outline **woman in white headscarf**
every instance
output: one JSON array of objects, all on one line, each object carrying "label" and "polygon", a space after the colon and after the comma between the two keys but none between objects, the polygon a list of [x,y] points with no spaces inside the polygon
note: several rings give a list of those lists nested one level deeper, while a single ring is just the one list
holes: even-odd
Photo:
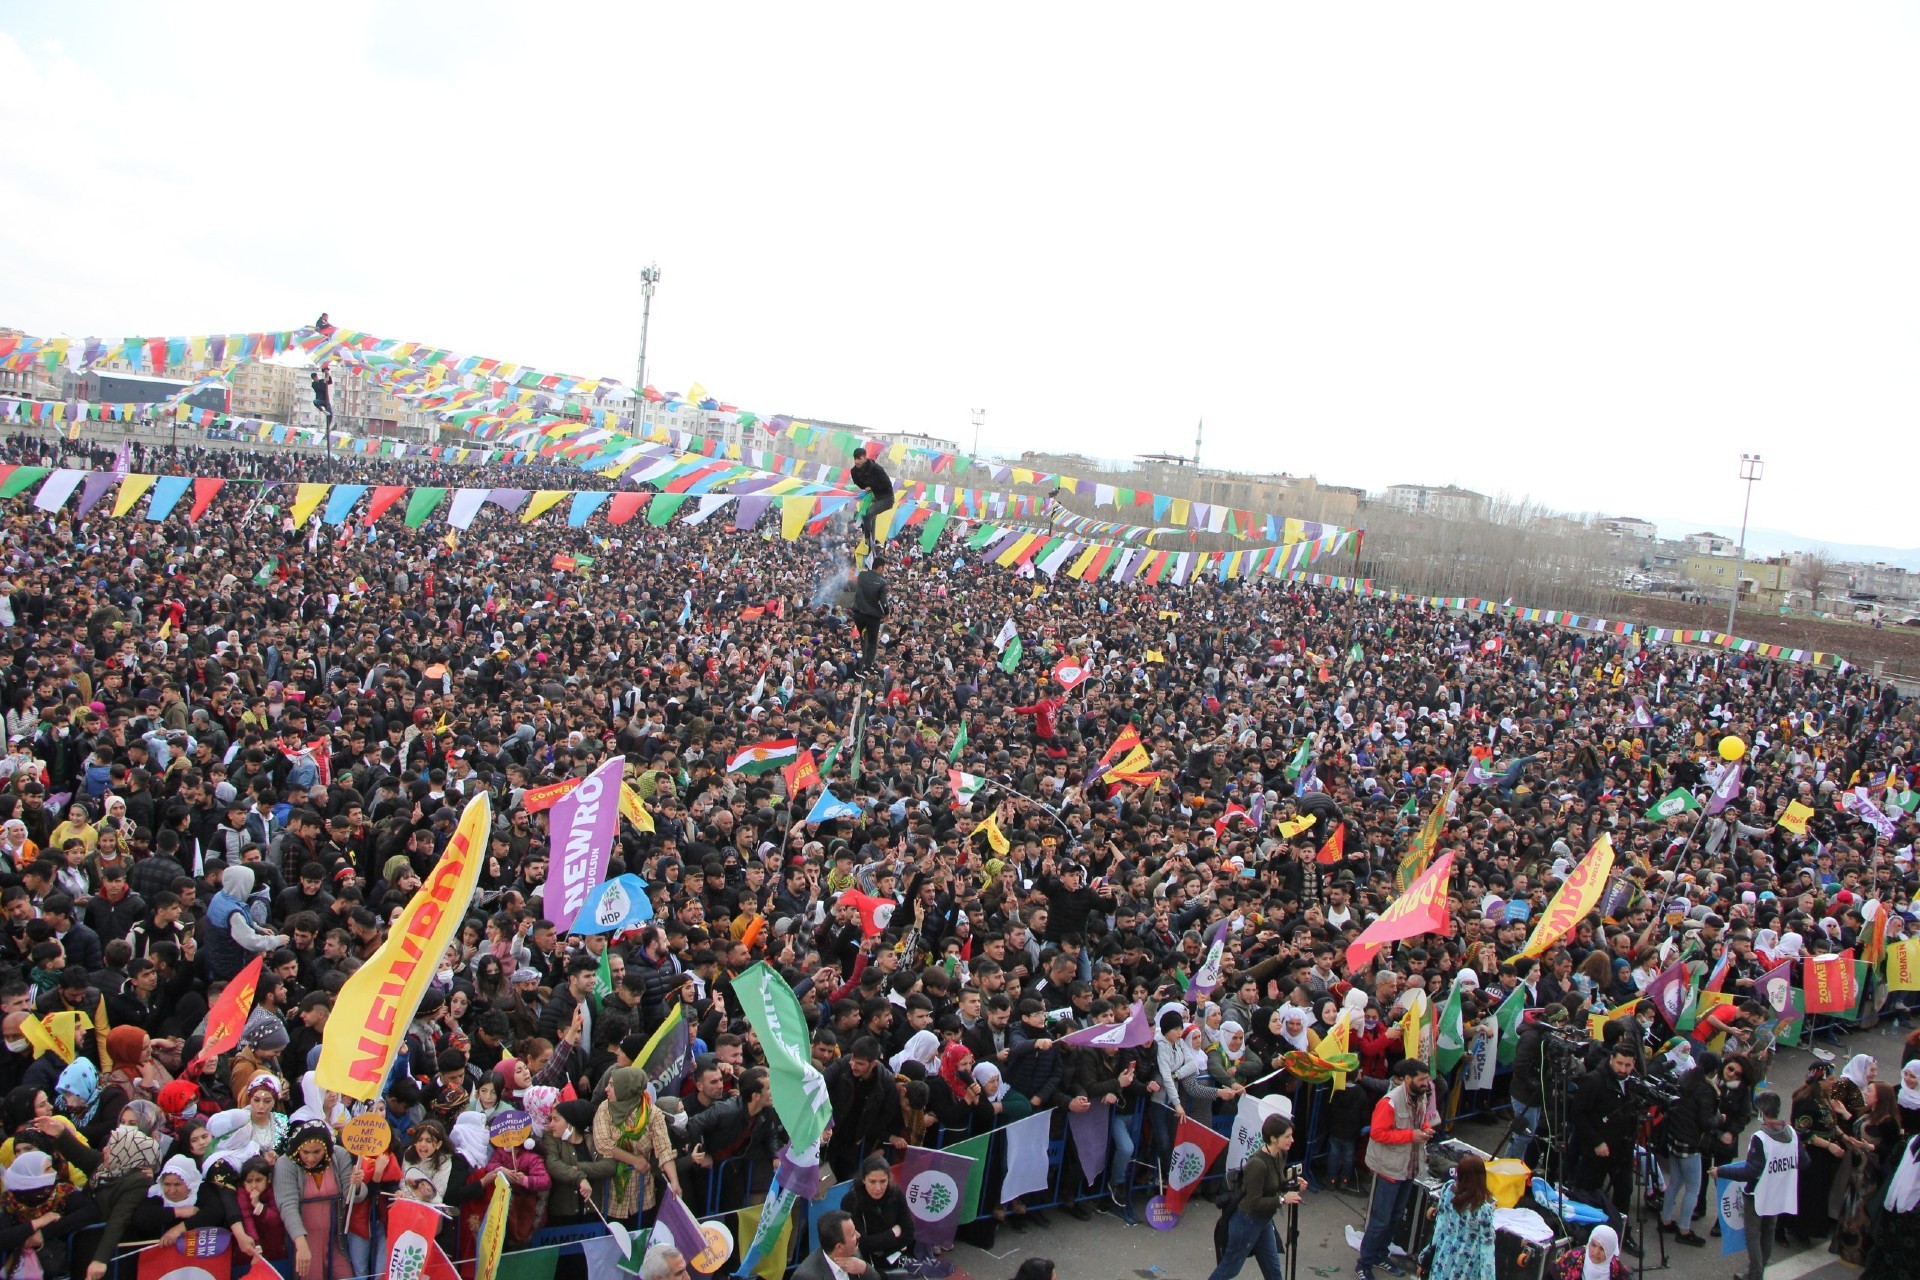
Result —
[{"label": "woman in white headscarf", "polygon": [[1920,1135],[1920,1060],[1912,1060],[1903,1065],[1897,1095],[1897,1103],[1901,1132],[1906,1135]]},{"label": "woman in white headscarf", "polygon": [[1800,933],[1793,931],[1789,931],[1781,935],[1772,956],[1775,961],[1806,958],[1805,941]]},{"label": "woman in white headscarf", "polygon": [[1915,1259],[1920,1257],[1920,1206],[1920,1134],[1907,1138],[1904,1151],[1887,1182],[1885,1193],[1880,1202],[1872,1247],[1868,1250],[1860,1280],[1910,1280],[1915,1271]]},{"label": "woman in white headscarf", "polygon": [[1217,1086],[1242,1093],[1264,1074],[1256,1057],[1247,1052],[1247,1038],[1245,1030],[1238,1021],[1229,1020],[1222,1023],[1218,1036],[1208,1053],[1209,1074]]},{"label": "woman in white headscarf", "polygon": [[129,1234],[137,1238],[158,1238],[164,1245],[171,1245],[188,1230],[228,1225],[217,1189],[206,1186],[200,1167],[188,1155],[176,1155],[167,1160],[148,1192],[148,1200],[134,1212]]},{"label": "woman in white headscarf", "polygon": [[918,1062],[931,1073],[935,1068],[938,1061],[940,1046],[939,1038],[933,1031],[920,1030],[907,1040],[902,1050],[891,1058],[889,1064],[893,1072],[898,1074],[908,1062]]},{"label": "woman in white headscarf", "polygon": [[1553,1269],[1555,1280],[1625,1280],[1631,1273],[1620,1257],[1618,1236],[1614,1228],[1604,1224],[1594,1228],[1584,1245],[1573,1245],[1560,1257]]},{"label": "woman in white headscarf", "polygon": [[1003,1074],[996,1064],[989,1062],[980,1062],[975,1064],[972,1073],[974,1080],[980,1085],[982,1100],[998,1105],[1008,1093],[1008,1087],[1004,1081]]},{"label": "woman in white headscarf", "polygon": [[[9,1274],[18,1276],[19,1256],[28,1252],[29,1241],[38,1241],[33,1251],[44,1275],[65,1269],[65,1237],[97,1220],[93,1198],[60,1177],[47,1153],[29,1149],[19,1151],[5,1173],[0,1198],[0,1252],[10,1256]],[[50,1214],[58,1220],[40,1227],[37,1221]]]}]

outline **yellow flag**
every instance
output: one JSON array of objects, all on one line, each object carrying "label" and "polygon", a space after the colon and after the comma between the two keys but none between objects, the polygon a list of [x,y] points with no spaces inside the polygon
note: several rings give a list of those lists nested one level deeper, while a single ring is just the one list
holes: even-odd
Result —
[{"label": "yellow flag", "polygon": [[619,801],[620,813],[640,831],[644,833],[651,833],[655,831],[654,822],[631,785],[622,782]]},{"label": "yellow flag", "polygon": [[1595,1041],[1599,1041],[1603,1038],[1602,1029],[1607,1021],[1625,1016],[1630,1016],[1640,1002],[1637,998],[1606,1013],[1595,1013],[1589,1014],[1588,1022],[1590,1038]]},{"label": "yellow flag", "polygon": [[1522,952],[1522,956],[1537,957],[1569,933],[1598,903],[1614,866],[1614,852],[1609,836],[1603,833],[1568,878],[1554,894]]},{"label": "yellow flag", "polygon": [[1404,1057],[1420,1057],[1423,1034],[1423,1015],[1426,999],[1423,994],[1420,999],[1410,1002],[1408,1007],[1400,1022],[1402,1034],[1402,1049]]},{"label": "yellow flag", "polygon": [[484,791],[467,804],[448,846],[372,958],[350,976],[336,998],[334,1016],[346,1034],[325,1037],[317,1072],[318,1084],[348,1097],[367,1101],[377,1096],[399,1051],[410,1022],[472,899],[485,858],[491,819],[491,806]]},{"label": "yellow flag", "polygon": [[991,814],[977,825],[974,833],[984,833],[993,852],[998,855],[1006,855],[1010,849],[1010,843],[997,824],[997,816]]},{"label": "yellow flag", "polygon": [[138,499],[148,491],[156,482],[158,476],[133,473],[124,477],[119,486],[112,514],[114,518],[124,517]]},{"label": "yellow flag", "polygon": [[[785,1273],[793,1228],[793,1219],[790,1213],[781,1225],[774,1241],[767,1248],[750,1274],[765,1280],[780,1280]],[[765,1207],[764,1203],[739,1210],[736,1237],[743,1253],[758,1232],[761,1213]]]},{"label": "yellow flag", "polygon": [[504,1243],[511,1196],[511,1184],[504,1176],[496,1179],[483,1221],[478,1249],[476,1280],[495,1280]]},{"label": "yellow flag", "polygon": [[1920,938],[1911,938],[1887,945],[1886,966],[1887,987],[1891,991],[1920,991]]},{"label": "yellow flag", "polygon": [[[1350,1011],[1343,1011],[1337,1016],[1334,1028],[1321,1041],[1316,1051],[1323,1060],[1330,1061],[1338,1055],[1350,1053]],[[1332,1079],[1333,1090],[1343,1090],[1347,1085],[1347,1072],[1335,1070]]]},{"label": "yellow flag", "polygon": [[782,514],[781,535],[784,540],[793,541],[798,539],[817,507],[817,499],[810,496],[789,495],[781,497],[781,510]]},{"label": "yellow flag", "polygon": [[332,486],[325,483],[303,483],[297,486],[296,495],[291,507],[291,516],[296,527],[303,527],[326,498]]},{"label": "yellow flag", "polygon": [[162,621],[158,634],[161,639],[167,638],[171,632],[171,615]]},{"label": "yellow flag", "polygon": [[1164,654],[1160,650],[1150,649],[1145,652],[1145,662],[1152,664],[1165,664],[1166,660]]},{"label": "yellow flag", "polygon": [[1315,814],[1306,814],[1295,818],[1281,821],[1276,826],[1283,839],[1291,839],[1315,825],[1317,818]]},{"label": "yellow flag", "polygon": [[1794,834],[1804,836],[1807,832],[1807,822],[1814,815],[1815,810],[1797,800],[1793,800],[1775,824]]},{"label": "yellow flag", "polygon": [[559,503],[563,499],[571,495],[567,490],[541,490],[533,494],[521,516],[521,523],[530,523]]}]

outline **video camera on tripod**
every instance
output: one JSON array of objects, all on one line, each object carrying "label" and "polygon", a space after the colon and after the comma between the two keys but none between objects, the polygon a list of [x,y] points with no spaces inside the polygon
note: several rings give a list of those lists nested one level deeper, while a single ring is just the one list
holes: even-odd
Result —
[{"label": "video camera on tripod", "polygon": [[1665,1112],[1678,1104],[1680,1097],[1677,1085],[1673,1081],[1650,1075],[1643,1071],[1636,1071],[1623,1082],[1623,1088],[1629,1100],[1641,1108],[1658,1108]]}]

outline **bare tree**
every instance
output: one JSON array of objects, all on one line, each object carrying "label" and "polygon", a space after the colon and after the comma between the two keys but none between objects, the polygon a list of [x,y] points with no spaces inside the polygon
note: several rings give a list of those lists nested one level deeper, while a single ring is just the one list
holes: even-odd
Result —
[{"label": "bare tree", "polygon": [[1811,611],[1818,613],[1822,594],[1830,594],[1828,588],[1835,576],[1837,561],[1832,552],[1823,546],[1804,553],[1797,567],[1797,584],[1809,594]]}]

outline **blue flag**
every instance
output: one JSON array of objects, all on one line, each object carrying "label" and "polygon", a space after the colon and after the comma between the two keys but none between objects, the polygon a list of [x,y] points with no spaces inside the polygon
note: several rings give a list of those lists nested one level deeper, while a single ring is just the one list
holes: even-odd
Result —
[{"label": "blue flag", "polygon": [[858,805],[851,802],[841,800],[830,791],[824,789],[805,821],[812,823],[819,823],[842,818],[859,818],[863,814]]},{"label": "blue flag", "polygon": [[654,919],[654,910],[643,880],[633,874],[623,874],[594,887],[587,895],[569,931],[574,934],[585,935],[616,932]]}]

